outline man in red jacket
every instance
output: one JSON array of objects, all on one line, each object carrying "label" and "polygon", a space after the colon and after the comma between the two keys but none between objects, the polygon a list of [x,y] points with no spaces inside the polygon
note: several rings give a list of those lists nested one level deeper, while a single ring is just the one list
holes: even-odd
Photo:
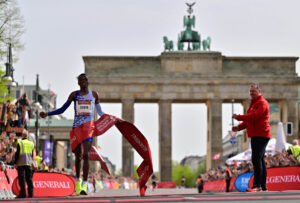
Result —
[{"label": "man in red jacket", "polygon": [[265,159],[264,161],[265,150],[271,136],[270,132],[269,117],[269,105],[267,101],[262,97],[261,90],[258,84],[253,84],[250,88],[251,103],[246,115],[239,115],[233,114],[233,118],[239,121],[243,121],[237,126],[233,126],[232,129],[234,132],[242,130],[246,128],[248,136],[251,140],[252,157],[252,161],[254,168],[254,180],[253,187],[246,190],[250,192],[257,191],[267,191],[266,182],[267,173]]}]

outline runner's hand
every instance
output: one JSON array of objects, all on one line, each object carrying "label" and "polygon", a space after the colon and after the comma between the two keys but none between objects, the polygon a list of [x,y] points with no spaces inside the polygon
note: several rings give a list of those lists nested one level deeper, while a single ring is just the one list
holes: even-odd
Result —
[{"label": "runner's hand", "polygon": [[43,118],[47,117],[48,115],[48,114],[44,112],[40,112],[40,117]]},{"label": "runner's hand", "polygon": [[124,121],[122,120],[117,120],[116,123],[116,125],[120,124]]}]

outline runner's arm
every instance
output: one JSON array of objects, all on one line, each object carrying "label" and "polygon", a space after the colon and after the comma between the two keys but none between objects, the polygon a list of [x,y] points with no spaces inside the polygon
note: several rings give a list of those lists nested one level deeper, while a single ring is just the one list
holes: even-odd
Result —
[{"label": "runner's arm", "polygon": [[53,111],[48,112],[47,115],[50,116],[64,113],[65,110],[70,106],[71,102],[72,101],[67,100],[64,105],[60,108]]},{"label": "runner's arm", "polygon": [[44,118],[47,116],[57,115],[62,113],[69,107],[75,96],[75,92],[72,92],[69,96],[68,100],[65,103],[62,107],[53,111],[49,112],[41,112],[40,115],[43,119]]},{"label": "runner's arm", "polygon": [[99,116],[101,117],[104,113],[101,108],[99,100],[99,97],[97,92],[94,91],[92,92],[94,97],[95,97],[95,103],[96,109],[98,113]]}]

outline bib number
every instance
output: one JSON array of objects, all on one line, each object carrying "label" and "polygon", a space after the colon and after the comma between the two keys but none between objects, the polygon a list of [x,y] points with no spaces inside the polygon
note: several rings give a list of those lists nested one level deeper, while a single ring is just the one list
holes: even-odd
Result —
[{"label": "bib number", "polygon": [[82,100],[84,101],[76,101],[76,107],[77,115],[82,115],[80,116],[84,115],[87,116],[91,115],[92,111],[92,101],[86,101]]}]

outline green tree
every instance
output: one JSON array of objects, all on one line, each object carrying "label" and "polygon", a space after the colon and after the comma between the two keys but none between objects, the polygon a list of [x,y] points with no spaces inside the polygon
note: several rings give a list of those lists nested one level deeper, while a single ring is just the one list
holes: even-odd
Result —
[{"label": "green tree", "polygon": [[24,45],[21,41],[21,37],[24,32],[25,32],[24,25],[24,19],[17,4],[16,0],[0,0],[0,63],[4,61],[7,53],[8,44],[11,44],[15,54],[14,56],[14,60],[16,60],[16,56],[19,51],[23,49]]},{"label": "green tree", "polygon": [[3,78],[3,77],[5,74],[5,72],[1,70],[1,66],[0,68],[0,104],[2,104],[2,103],[7,101],[8,100],[12,101],[13,99],[12,97],[13,93],[11,91],[9,92],[8,86],[10,82]]},{"label": "green tree", "polygon": [[201,174],[205,172],[206,170],[206,164],[204,163],[199,165],[198,169],[196,171],[192,171],[188,165],[181,166],[178,162],[173,162],[172,173],[172,181],[176,182],[177,185],[181,185],[181,180],[182,176],[185,176],[186,180],[185,182],[185,186],[190,187],[195,187],[196,185],[196,180],[199,174]]},{"label": "green tree", "polygon": [[195,182],[193,173],[191,169],[190,169],[188,165],[181,166],[178,162],[173,162],[172,173],[172,181],[176,182],[177,185],[181,185],[181,180],[182,176],[185,176],[186,180],[185,182],[185,186],[189,187],[194,186],[194,182]]}]

